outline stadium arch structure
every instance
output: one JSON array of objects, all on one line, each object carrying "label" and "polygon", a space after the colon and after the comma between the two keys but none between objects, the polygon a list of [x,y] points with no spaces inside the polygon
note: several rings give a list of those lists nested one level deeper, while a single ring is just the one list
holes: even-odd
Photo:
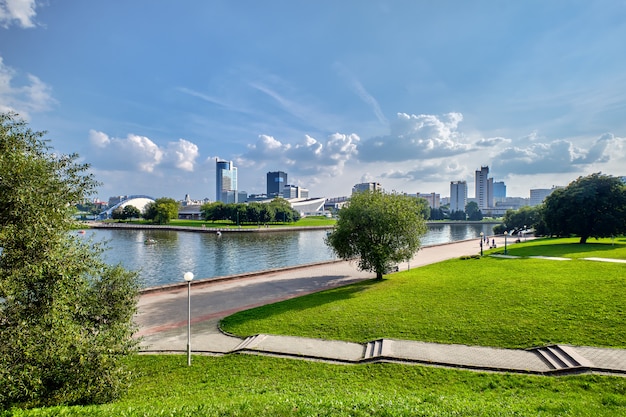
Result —
[{"label": "stadium arch structure", "polygon": [[133,195],[126,198],[126,199],[118,203],[113,206],[102,212],[98,215],[98,219],[101,220],[110,219],[114,210],[118,208],[123,208],[126,206],[131,205],[143,212],[146,205],[156,200],[152,197],[144,195]]}]

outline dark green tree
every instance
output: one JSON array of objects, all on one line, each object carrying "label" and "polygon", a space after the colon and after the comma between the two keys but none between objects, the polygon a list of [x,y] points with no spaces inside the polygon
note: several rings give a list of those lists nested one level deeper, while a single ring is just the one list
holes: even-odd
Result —
[{"label": "dark green tree", "polygon": [[226,203],[219,202],[206,203],[201,206],[201,211],[205,220],[210,221],[215,221],[226,220],[229,218],[229,214]]},{"label": "dark green tree", "polygon": [[135,218],[136,219],[141,217],[141,211],[136,207],[132,205],[126,205],[123,209],[124,219],[131,219]]},{"label": "dark green tree", "polygon": [[465,211],[461,210],[454,210],[456,211],[452,211],[449,216],[450,220],[460,220],[464,221],[467,220],[467,216]]},{"label": "dark green tree", "polygon": [[536,232],[543,229],[541,225],[543,221],[542,213],[540,207],[536,207],[524,206],[517,210],[507,210],[502,220],[502,224],[498,226],[494,227],[494,233],[499,234],[503,233],[504,231],[511,232],[516,230],[518,231],[524,229],[534,229]]},{"label": "dark green tree", "polygon": [[378,279],[382,279],[383,275],[394,263],[410,260],[420,247],[420,237],[426,233],[425,219],[419,211],[419,206],[415,198],[399,194],[387,194],[379,191],[354,193],[349,203],[339,211],[339,218],[333,231],[326,237],[326,242],[340,258],[348,260],[357,259],[359,269],[375,272]]},{"label": "dark green tree", "polygon": [[481,210],[479,208],[477,203],[473,201],[470,202],[465,205],[465,212],[467,215],[467,219],[471,221],[479,221],[483,219],[483,215]]},{"label": "dark green tree", "polygon": [[78,155],[63,155],[53,152],[42,132],[32,132],[16,114],[0,114],[0,265],[0,409],[16,406],[22,407],[105,402],[117,397],[124,389],[128,374],[124,366],[124,358],[135,350],[136,343],[131,336],[135,329],[132,322],[138,290],[137,276],[117,266],[109,266],[101,260],[102,246],[81,240],[69,233],[75,224],[72,216],[73,206],[92,192],[97,184],[93,177],[87,173],[88,165],[77,163]]},{"label": "dark green tree", "polygon": [[163,197],[157,199],[153,202],[148,203],[144,208],[143,218],[152,222],[152,223],[161,225],[168,224],[170,220],[178,217],[179,203],[171,198]]},{"label": "dark green tree", "polygon": [[587,176],[581,177],[571,183],[567,187],[556,190],[545,199],[543,210],[543,218],[551,234],[561,236],[575,235],[580,237],[580,243],[584,244],[591,237],[598,238],[611,236],[626,233],[626,186],[619,178],[598,173]]}]

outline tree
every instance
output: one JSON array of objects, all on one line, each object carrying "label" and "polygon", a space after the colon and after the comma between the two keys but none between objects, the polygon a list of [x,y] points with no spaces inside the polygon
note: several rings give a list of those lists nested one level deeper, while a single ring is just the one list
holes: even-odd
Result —
[{"label": "tree", "polygon": [[382,279],[384,273],[395,263],[410,260],[420,247],[420,237],[426,233],[425,221],[415,198],[399,194],[387,194],[380,191],[365,191],[353,195],[349,203],[339,211],[339,218],[333,231],[326,237],[326,242],[340,258],[348,260],[358,258],[358,269],[376,272],[377,279]]},{"label": "tree", "polygon": [[157,199],[153,202],[148,203],[144,208],[143,218],[152,221],[153,223],[163,225],[169,223],[170,220],[178,217],[179,204],[172,198],[163,197]]},{"label": "tree", "polygon": [[450,213],[450,220],[460,220],[464,221],[467,220],[466,212],[462,210],[455,210]]},{"label": "tree", "polygon": [[502,220],[502,224],[494,227],[494,233],[499,234],[504,233],[504,231],[510,232],[514,230],[518,231],[524,229],[534,229],[537,234],[539,230],[542,230],[542,223],[543,221],[540,207],[523,206],[517,210],[507,210]]},{"label": "tree", "polygon": [[141,211],[136,207],[132,205],[126,205],[123,210],[124,218],[126,219],[130,219],[137,218],[141,217]]},{"label": "tree", "polygon": [[584,245],[589,237],[601,238],[626,233],[626,186],[619,178],[595,173],[585,177],[580,177],[571,183],[567,187],[556,190],[545,199],[543,210],[543,217],[547,227],[551,234],[560,236],[575,235],[580,236],[580,243]]},{"label": "tree", "polygon": [[33,132],[14,114],[0,114],[0,255],[0,409],[12,406],[41,406],[59,404],[81,404],[109,401],[121,393],[128,375],[124,367],[124,358],[136,349],[136,343],[132,337],[135,328],[132,321],[138,292],[137,275],[116,266],[109,266],[101,260],[102,245],[81,241],[69,232],[75,224],[72,215],[73,206],[94,190],[97,183],[87,171],[90,166],[77,163],[78,155],[63,155],[53,152],[42,132]]},{"label": "tree", "polygon": [[483,219],[483,215],[481,210],[479,208],[477,203],[473,201],[470,202],[465,205],[465,212],[467,215],[467,219],[471,221],[479,221]]}]

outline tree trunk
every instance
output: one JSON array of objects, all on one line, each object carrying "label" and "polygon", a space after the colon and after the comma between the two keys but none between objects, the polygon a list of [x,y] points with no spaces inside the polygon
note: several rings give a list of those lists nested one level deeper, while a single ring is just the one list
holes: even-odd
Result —
[{"label": "tree trunk", "polygon": [[376,271],[376,279],[381,280],[383,279],[383,273],[380,271]]},{"label": "tree trunk", "polygon": [[584,235],[580,237],[580,239],[579,243],[582,244],[586,244],[587,238],[588,240],[588,236],[584,236]]}]

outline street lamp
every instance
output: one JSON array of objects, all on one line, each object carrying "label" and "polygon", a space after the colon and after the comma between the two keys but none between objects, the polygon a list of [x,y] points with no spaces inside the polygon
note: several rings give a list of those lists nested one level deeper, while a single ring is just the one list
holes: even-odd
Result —
[{"label": "street lamp", "polygon": [[504,254],[507,255],[507,243],[508,231],[504,231],[505,243],[505,245]]},{"label": "street lamp", "polygon": [[482,232],[480,232],[480,242],[481,258],[483,255],[483,247],[484,233]]},{"label": "street lamp", "polygon": [[187,352],[187,365],[191,367],[191,324],[190,326],[191,320],[190,296],[190,288],[191,282],[195,275],[191,272],[185,272],[183,276],[188,285],[188,329]]}]

